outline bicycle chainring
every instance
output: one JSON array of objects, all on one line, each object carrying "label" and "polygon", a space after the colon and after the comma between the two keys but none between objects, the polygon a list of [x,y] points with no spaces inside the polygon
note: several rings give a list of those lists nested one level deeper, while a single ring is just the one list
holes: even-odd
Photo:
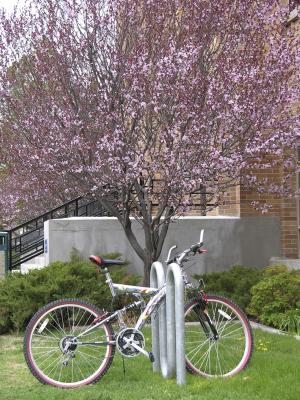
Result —
[{"label": "bicycle chainring", "polygon": [[140,354],[140,351],[133,346],[131,345],[134,344],[138,346],[143,349],[144,349],[145,343],[144,334],[143,336],[142,332],[133,328],[125,328],[120,331],[117,336],[116,341],[117,347],[121,354],[127,357],[134,357]]}]

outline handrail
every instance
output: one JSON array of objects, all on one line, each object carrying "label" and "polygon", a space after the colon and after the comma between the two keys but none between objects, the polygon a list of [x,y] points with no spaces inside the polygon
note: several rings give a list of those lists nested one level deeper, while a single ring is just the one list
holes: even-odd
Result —
[{"label": "handrail", "polygon": [[[8,265],[9,271],[24,262],[27,261],[44,252],[44,228],[43,223],[48,220],[55,218],[56,219],[66,218],[72,216],[90,216],[109,215],[111,214],[102,207],[98,200],[93,200],[82,197],[77,197],[36,217],[31,219],[8,230],[4,231],[8,233],[9,242],[8,257]],[[64,211],[59,216],[54,214],[60,211]],[[25,228],[24,232],[20,233],[21,228]],[[94,204],[97,206],[93,208],[89,206]],[[82,200],[82,204],[78,203]]]},{"label": "handrail", "polygon": [[[107,210],[102,207],[98,200],[93,200],[80,196],[67,202],[23,223],[4,231],[8,233],[9,242],[8,259],[9,269],[12,269],[13,252],[18,248],[19,264],[23,262],[22,254],[27,260],[28,256],[28,247],[30,247],[30,242],[43,241],[44,236],[43,227],[43,223],[47,220],[54,219],[52,218],[59,219],[74,216],[112,216]],[[35,232],[38,234],[30,241],[30,235]],[[95,204],[99,204],[93,211],[89,206]],[[59,211],[65,211],[60,215],[54,215]],[[22,238],[26,238],[26,243],[22,244]],[[27,231],[20,233],[19,231],[23,228]],[[74,205],[73,208],[68,209],[68,207]],[[35,257],[34,252],[31,258]],[[210,204],[205,203],[205,207]],[[202,207],[201,202],[198,204]],[[200,194],[208,194],[203,192]],[[82,201],[82,205],[78,203]],[[83,210],[83,214],[79,212]],[[192,193],[196,194],[196,191]],[[34,224],[34,226],[30,225]],[[17,242],[19,238],[19,242]]]},{"label": "handrail", "polygon": [[18,225],[17,226],[7,230],[3,230],[3,231],[8,232],[17,230],[25,226],[30,224],[30,223],[34,222],[39,219],[43,218],[48,215],[53,213],[58,210],[81,199],[82,199],[82,197],[78,197],[62,205],[50,210],[50,211],[44,213],[22,224]]}]

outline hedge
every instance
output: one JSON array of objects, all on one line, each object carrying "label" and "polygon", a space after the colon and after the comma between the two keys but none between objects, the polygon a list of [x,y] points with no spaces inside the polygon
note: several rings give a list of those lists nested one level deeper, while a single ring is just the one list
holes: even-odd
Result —
[{"label": "hedge", "polygon": [[[112,309],[112,299],[108,285],[105,282],[105,276],[101,273],[97,273],[95,265],[88,261],[84,261],[77,256],[73,254],[70,262],[55,262],[40,270],[33,270],[26,274],[14,273],[7,275],[4,279],[0,281],[0,333],[5,333],[14,330],[23,330],[30,319],[39,308],[52,301],[63,298],[78,298],[86,300],[104,309]],[[119,283],[136,285],[140,281],[140,277],[127,274],[125,266],[114,266],[109,267],[113,280]],[[117,258],[120,254],[110,254],[103,256],[109,258]]]}]

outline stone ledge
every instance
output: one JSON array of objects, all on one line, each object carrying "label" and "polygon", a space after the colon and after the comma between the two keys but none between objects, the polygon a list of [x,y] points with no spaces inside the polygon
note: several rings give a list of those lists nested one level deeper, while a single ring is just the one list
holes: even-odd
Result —
[{"label": "stone ledge", "polygon": [[300,270],[300,259],[293,259],[281,257],[271,257],[270,261],[270,265],[285,265],[287,266],[289,270]]}]

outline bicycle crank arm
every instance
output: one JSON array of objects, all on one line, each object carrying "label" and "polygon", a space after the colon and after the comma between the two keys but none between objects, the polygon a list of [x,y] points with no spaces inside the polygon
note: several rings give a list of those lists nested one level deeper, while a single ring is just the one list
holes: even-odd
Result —
[{"label": "bicycle crank arm", "polygon": [[[138,345],[133,341],[128,338],[123,337],[125,338],[124,339],[127,343],[128,346],[131,346],[137,350],[148,358],[149,358],[151,362],[155,361],[154,360],[153,354],[148,352]],[[152,360],[153,358],[153,361]]]}]

